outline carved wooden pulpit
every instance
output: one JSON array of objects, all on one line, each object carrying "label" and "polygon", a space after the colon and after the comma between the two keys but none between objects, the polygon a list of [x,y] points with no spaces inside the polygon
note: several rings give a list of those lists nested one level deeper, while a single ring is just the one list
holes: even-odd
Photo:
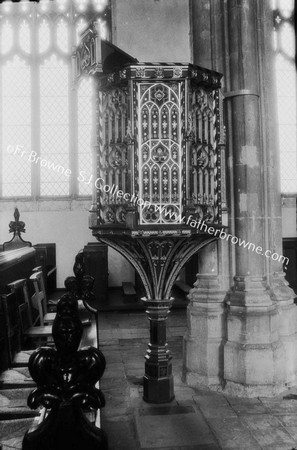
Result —
[{"label": "carved wooden pulpit", "polygon": [[100,40],[98,25],[95,20],[81,36],[81,41],[73,56],[76,83],[84,76],[93,76],[95,81],[96,111],[96,135],[94,148],[93,201],[90,212],[90,227],[94,236],[120,253],[134,266],[144,285],[146,296],[143,300],[150,323],[150,341],[145,358],[144,400],[155,403],[169,402],[174,397],[171,355],[166,343],[166,319],[173,300],[171,296],[172,287],[183,265],[200,249],[215,239],[214,232],[226,224],[224,131],[222,121],[222,96],[220,92],[221,74],[191,64],[177,63],[142,63],[108,42]]}]

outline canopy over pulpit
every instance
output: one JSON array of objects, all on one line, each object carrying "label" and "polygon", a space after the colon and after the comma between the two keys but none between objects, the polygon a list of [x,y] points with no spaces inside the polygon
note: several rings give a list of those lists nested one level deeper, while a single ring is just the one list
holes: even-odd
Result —
[{"label": "canopy over pulpit", "polygon": [[95,236],[122,254],[138,271],[145,288],[147,311],[151,326],[151,340],[146,357],[146,372],[144,378],[144,398],[148,401],[159,403],[173,399],[173,384],[170,353],[167,348],[165,320],[172,302],[170,296],[172,287],[182,267],[192,255],[205,245],[217,238],[213,232],[227,224],[225,196],[224,135],[222,120],[222,96],[220,92],[221,74],[189,63],[142,63],[108,42],[100,40],[99,22],[93,22],[82,35],[80,43],[73,57],[76,81],[87,74],[95,78],[96,116],[95,125],[96,135],[94,146],[93,202],[90,213],[90,227]]}]

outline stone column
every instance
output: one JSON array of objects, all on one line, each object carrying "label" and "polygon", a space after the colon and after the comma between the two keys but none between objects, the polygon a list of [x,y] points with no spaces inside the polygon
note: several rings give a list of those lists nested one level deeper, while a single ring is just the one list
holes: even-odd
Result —
[{"label": "stone column", "polygon": [[[228,243],[219,240],[208,245],[199,251],[199,261],[197,279],[189,295],[190,302],[187,312],[188,329],[184,338],[184,349],[183,378],[190,385],[196,387],[202,385],[216,390],[221,387],[223,379],[223,346],[225,338],[225,308],[224,299],[229,286],[229,254]],[[221,0],[201,0],[192,2],[191,16],[192,20],[193,63],[211,69],[224,73],[224,26],[223,17],[224,7]]]},{"label": "stone column", "polygon": [[223,345],[225,337],[225,307],[224,300],[226,293],[226,282],[223,277],[218,275],[218,255],[217,246],[222,244],[217,242],[213,242],[200,250],[198,254],[199,260],[199,272],[194,286],[189,295],[190,303],[187,310],[188,329],[184,338],[184,360],[183,375],[184,379],[190,386],[197,387],[201,385],[217,390],[221,387],[223,379],[223,371],[224,367],[223,362]]},{"label": "stone column", "polygon": [[166,321],[174,299],[154,300],[143,298],[141,299],[146,307],[146,311],[150,324],[150,342],[145,357],[145,374],[143,378],[143,399],[150,403],[166,403],[171,401],[174,397],[173,379],[172,370],[172,355],[167,347],[166,336]]},{"label": "stone column", "polygon": [[280,199],[276,194],[277,188],[271,181],[270,186],[273,194],[268,194],[268,175],[266,166],[270,158],[265,153],[265,148],[261,125],[263,121],[263,110],[265,99],[261,85],[265,80],[261,77],[260,62],[265,55],[265,49],[261,47],[258,37],[259,19],[262,13],[261,2],[254,0],[228,0],[228,18],[230,69],[230,83],[231,91],[226,94],[232,114],[232,131],[234,194],[234,235],[248,243],[245,247],[236,245],[235,250],[236,273],[233,286],[228,295],[227,339],[224,355],[224,376],[226,384],[225,390],[233,394],[251,396],[266,395],[270,396],[284,389],[287,378],[284,347],[280,335],[280,318],[277,298],[267,282],[267,259],[263,253],[273,245],[272,235],[266,220],[272,212],[272,203],[280,204]]}]

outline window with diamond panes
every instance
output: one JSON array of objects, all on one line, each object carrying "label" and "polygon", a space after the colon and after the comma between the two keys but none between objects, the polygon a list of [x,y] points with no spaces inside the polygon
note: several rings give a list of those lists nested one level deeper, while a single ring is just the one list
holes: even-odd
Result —
[{"label": "window with diamond panes", "polygon": [[79,125],[78,132],[78,162],[79,174],[78,178],[79,184],[79,195],[83,196],[92,194],[92,148],[91,144],[92,132],[93,92],[93,78],[89,77],[81,80],[78,90],[78,121]]},{"label": "window with diamond panes", "polygon": [[279,130],[279,134],[281,181],[281,190],[284,195],[297,194],[297,136],[296,129],[297,125],[296,102],[296,78],[295,55],[294,5],[294,0],[273,0],[274,20],[274,46],[276,54],[275,63],[277,90],[277,103]]},{"label": "window with diamond panes", "polygon": [[107,38],[109,26],[108,19],[109,0],[42,0],[38,3],[25,1],[17,2],[7,1],[0,4],[0,75],[1,119],[0,124],[1,172],[0,195],[7,198],[24,197],[44,197],[91,196],[91,186],[84,183],[79,183],[79,170],[85,170],[88,174],[92,174],[91,139],[92,107],[91,98],[91,81],[86,80],[75,90],[72,85],[71,60],[72,49],[79,42],[79,34],[91,19],[97,18],[101,25],[102,37]]},{"label": "window with diamond panes", "polygon": [[2,87],[3,87],[1,115],[2,115],[2,147],[4,164],[2,166],[2,195],[6,197],[27,196],[31,196],[31,166],[28,162],[28,151],[31,145],[31,101],[30,68],[26,62],[17,56],[6,64],[2,71]]},{"label": "window with diamond panes", "polygon": [[69,105],[68,98],[69,94],[68,89],[69,67],[54,55],[49,60],[48,58],[40,68],[40,154],[41,158],[40,163],[40,192],[41,196],[69,196]]}]

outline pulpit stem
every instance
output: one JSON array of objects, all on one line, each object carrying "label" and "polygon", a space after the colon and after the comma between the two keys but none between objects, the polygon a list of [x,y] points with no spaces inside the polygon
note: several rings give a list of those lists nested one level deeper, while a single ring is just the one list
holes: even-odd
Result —
[{"label": "pulpit stem", "polygon": [[146,311],[150,324],[150,340],[145,357],[145,374],[143,378],[143,399],[149,403],[166,403],[174,400],[174,393],[172,369],[172,357],[166,341],[166,320],[173,302],[173,298],[159,300],[153,299],[141,298],[146,307]]}]

